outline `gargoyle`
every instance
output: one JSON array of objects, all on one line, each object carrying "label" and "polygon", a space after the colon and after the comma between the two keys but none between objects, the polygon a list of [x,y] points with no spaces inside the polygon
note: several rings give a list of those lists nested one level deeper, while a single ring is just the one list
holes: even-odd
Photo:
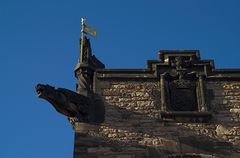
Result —
[{"label": "gargoyle", "polygon": [[98,123],[99,123],[103,122],[104,118],[104,107],[102,101],[95,96],[96,97],[87,97],[74,92],[67,89],[61,88],[56,89],[49,85],[45,85],[39,84],[36,86],[36,90],[38,97],[46,100],[51,103],[56,110],[57,111],[62,114],[68,117],[73,117],[77,118],[79,122]]}]

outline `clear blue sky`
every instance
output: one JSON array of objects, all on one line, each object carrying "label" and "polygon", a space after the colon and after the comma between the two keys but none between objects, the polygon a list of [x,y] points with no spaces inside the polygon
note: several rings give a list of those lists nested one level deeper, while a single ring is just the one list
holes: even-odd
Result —
[{"label": "clear blue sky", "polygon": [[75,90],[76,81],[73,71],[79,56],[80,18],[84,16],[87,23],[98,30],[98,38],[91,39],[93,52],[109,68],[145,68],[147,59],[157,59],[157,53],[159,49],[199,49],[203,59],[215,59],[216,68],[240,68],[240,0],[234,0],[121,0],[117,1],[109,0],[65,0],[0,0],[0,69],[1,77],[0,88],[1,107],[0,124],[0,158],[63,158],[72,157],[73,151],[73,139],[74,133],[66,118],[58,113],[44,100],[37,98],[34,87],[39,82]]}]

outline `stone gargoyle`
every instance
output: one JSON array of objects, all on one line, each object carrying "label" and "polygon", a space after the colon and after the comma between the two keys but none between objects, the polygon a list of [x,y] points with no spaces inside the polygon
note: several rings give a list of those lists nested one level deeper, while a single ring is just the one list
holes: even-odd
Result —
[{"label": "stone gargoyle", "polygon": [[92,97],[87,97],[74,92],[67,89],[61,88],[56,89],[53,87],[49,85],[37,84],[36,89],[36,90],[38,97],[46,100],[51,103],[56,110],[57,111],[62,114],[68,117],[73,118],[71,117],[77,118],[78,122],[95,123],[100,123],[104,121],[104,107],[103,103],[100,98],[95,95],[90,96]]}]

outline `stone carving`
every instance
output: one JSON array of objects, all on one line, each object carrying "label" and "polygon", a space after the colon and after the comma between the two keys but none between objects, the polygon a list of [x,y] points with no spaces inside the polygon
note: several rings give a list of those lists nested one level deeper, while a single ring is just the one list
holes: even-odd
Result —
[{"label": "stone carving", "polygon": [[[78,63],[76,68],[75,69],[75,75],[79,81],[77,85],[77,92],[86,96],[88,96],[91,92],[92,94],[93,80],[93,74],[95,70],[100,68],[101,69],[105,67],[105,65],[98,60],[93,54],[92,56],[92,51],[90,41],[87,37],[84,37],[83,51],[82,62],[80,62]],[[81,44],[81,41],[80,42]]]},{"label": "stone carving", "polygon": [[[78,94],[68,90],[59,88],[59,89],[46,85],[38,85],[36,88],[39,96],[47,100],[61,113],[69,117],[69,122],[73,125],[75,133],[74,140],[74,158],[85,157],[124,157],[153,158],[158,157],[171,158],[190,157],[194,158],[233,157],[239,157],[239,107],[237,103],[239,102],[240,76],[240,70],[215,70],[210,60],[201,60],[197,52],[193,51],[188,52],[182,51],[170,51],[160,54],[160,59],[156,61],[149,61],[149,65],[148,69],[95,69],[94,66],[84,59],[85,63],[80,64],[75,71],[76,77],[86,77],[85,85],[89,86],[89,92],[87,96],[83,94],[83,88],[79,83]],[[103,104],[99,96],[103,97],[106,110],[105,121],[100,124],[94,124],[104,119],[104,112]],[[213,91],[210,96],[209,90]],[[84,81],[79,80],[80,84]]]},{"label": "stone carving", "polygon": [[[90,39],[89,39],[85,36],[83,48],[83,61],[81,62],[86,63],[90,65],[95,68],[103,68],[105,67],[104,64],[99,61],[95,56],[96,55],[92,55],[92,51],[91,46]],[[81,45],[81,40],[80,43]]]},{"label": "stone carving", "polygon": [[[166,69],[166,71],[160,74],[161,96],[161,108],[162,118],[166,114],[172,115],[172,117],[175,117],[175,114],[181,114],[182,116],[186,115],[187,117],[191,116],[195,116],[197,117],[203,114],[208,117],[208,111],[205,99],[204,79],[207,74],[205,72],[206,68],[204,68],[202,61],[200,61],[196,53],[190,54],[189,53],[183,54],[176,53],[176,54],[167,53],[161,56],[162,60],[161,60],[165,65],[169,65],[169,69]],[[163,71],[159,69],[158,72]],[[197,115],[192,115],[195,113]],[[201,70],[204,69],[204,71]]]},{"label": "stone carving", "polygon": [[184,66],[185,65],[185,61],[184,61],[183,57],[179,57],[181,56],[177,57],[173,60],[172,61],[172,66],[175,66],[177,70],[182,69]]},{"label": "stone carving", "polygon": [[51,103],[56,110],[57,111],[62,114],[68,117],[72,117],[76,118],[80,122],[99,123],[103,121],[104,119],[104,113],[103,104],[100,99],[96,97],[98,96],[87,97],[76,93],[67,89],[61,88],[56,89],[49,85],[45,85],[39,84],[36,86],[36,90],[38,97],[46,100]]},{"label": "stone carving", "polygon": [[174,80],[174,81],[170,83],[170,101],[169,108],[174,111],[197,111],[196,92],[196,85],[188,80]]},{"label": "stone carving", "polygon": [[195,85],[189,80],[184,79],[180,79],[178,80],[173,80],[171,83],[171,87],[175,88],[176,89],[188,89],[193,87]]},{"label": "stone carving", "polygon": [[[90,57],[92,54],[91,46],[90,41],[87,37],[86,39],[86,35],[84,38],[83,51],[83,63],[88,63],[90,59]],[[81,42],[82,42],[80,39],[80,44],[81,46]]]}]

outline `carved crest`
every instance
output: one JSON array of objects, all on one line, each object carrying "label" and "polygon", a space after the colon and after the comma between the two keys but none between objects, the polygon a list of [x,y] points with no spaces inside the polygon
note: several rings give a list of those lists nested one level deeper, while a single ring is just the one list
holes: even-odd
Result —
[{"label": "carved crest", "polygon": [[161,54],[160,59],[164,65],[168,65],[168,69],[165,69],[165,72],[160,69],[156,72],[164,72],[160,74],[161,92],[161,111],[162,116],[168,115],[172,117],[176,117],[175,113],[176,114],[186,114],[187,117],[189,113],[190,114],[197,113],[207,112],[207,108],[205,99],[204,86],[204,74],[207,67],[209,63],[204,67],[205,61],[201,61],[197,53],[198,52],[186,52],[185,54],[181,52],[165,52]]},{"label": "carved crest", "polygon": [[194,86],[196,85],[189,80],[181,79],[179,80],[173,80],[170,84],[171,88],[176,89],[192,89],[190,88],[196,87]]},{"label": "carved crest", "polygon": [[197,110],[196,93],[196,87],[194,83],[189,80],[175,80],[171,82],[169,87],[170,103],[168,107],[168,109],[175,111],[195,111]]}]

